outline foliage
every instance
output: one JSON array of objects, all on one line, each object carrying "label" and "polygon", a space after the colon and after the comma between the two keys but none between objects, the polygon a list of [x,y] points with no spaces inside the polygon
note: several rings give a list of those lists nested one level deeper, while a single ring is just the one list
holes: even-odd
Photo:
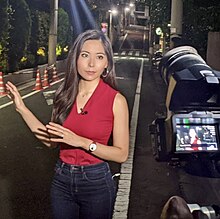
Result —
[{"label": "foliage", "polygon": [[58,13],[58,22],[57,39],[57,50],[56,48],[58,58],[61,59],[65,58],[67,55],[67,51],[64,49],[67,47],[72,43],[72,38],[73,32],[71,28],[71,24],[70,23],[68,14],[63,10],[65,9],[59,8]]},{"label": "foliage", "polygon": [[40,47],[37,51],[37,55],[41,56],[45,56],[45,48],[44,47]]},{"label": "foliage", "polygon": [[150,22],[155,28],[160,26],[163,32],[168,32],[168,25],[170,22],[170,3],[166,0],[147,0],[146,3],[150,8]]},{"label": "foliage", "polygon": [[25,52],[30,38],[31,24],[30,11],[28,6],[25,1],[26,0],[9,0],[9,4],[10,3],[13,10],[12,18],[10,22],[10,23],[12,27],[9,34],[9,46],[8,57],[9,71],[13,71],[18,70],[19,66],[19,63],[22,57],[25,56]]},{"label": "foliage", "polygon": [[49,29],[50,15],[47,13],[42,11],[38,11],[38,27],[37,31],[38,31],[37,37],[37,41],[38,47],[45,47],[47,51],[48,49],[48,43]]},{"label": "foliage", "polygon": [[219,6],[219,0],[214,0],[204,1],[198,0],[194,0],[194,3],[195,7],[204,7],[202,8],[212,7]]},{"label": "foliage", "polygon": [[[29,6],[30,10],[32,11],[36,10],[39,11],[43,11],[49,13],[50,11],[50,4],[51,0],[40,0],[42,1],[36,0],[25,0]],[[62,0],[58,0],[60,1]],[[65,1],[67,0],[63,0]]]},{"label": "foliage", "polygon": [[[4,71],[14,71],[23,68],[35,66],[39,64],[43,64],[47,62],[48,50],[49,28],[50,18],[49,1],[41,4],[31,0],[0,0],[0,66],[4,68]],[[68,15],[63,9],[59,9],[58,43],[58,45],[61,50],[60,58],[65,58],[68,52],[68,48],[72,41],[72,29]],[[40,48],[44,48],[44,56],[37,54]]]},{"label": "foliage", "polygon": [[202,2],[190,0],[185,0],[184,3],[183,18],[184,16],[183,29],[183,37],[186,43],[195,47],[203,57],[204,58],[205,58],[207,46],[207,42],[208,32],[211,31],[220,31],[220,5],[219,1],[214,1],[214,0],[207,2]]},{"label": "foliage", "polygon": [[[204,58],[206,53],[208,32],[211,31],[220,31],[220,0],[199,1],[201,0],[183,0],[183,43],[185,44],[194,46]],[[150,22],[154,30],[158,26],[160,26],[164,33],[169,33],[169,29],[168,29],[167,25],[170,21],[171,6],[172,0],[169,1],[165,0],[146,0],[146,4],[150,6]]]},{"label": "foliage", "polygon": [[[90,8],[90,9],[92,13],[95,18],[97,24],[100,24],[102,22],[106,22],[107,20],[107,16],[106,12],[110,9],[111,9],[111,6],[109,2],[107,1],[106,0],[104,5],[102,0],[86,0],[87,3]],[[114,6],[114,1],[112,3]]]},{"label": "foliage", "polygon": [[[111,10],[111,3],[110,5],[109,1],[105,1],[105,4],[103,4],[103,0],[86,0],[87,4],[90,6],[91,10],[95,10],[96,8],[96,10],[105,11],[105,12],[109,10],[110,8]],[[116,1],[113,0],[112,3],[114,6],[114,2]]]},{"label": "foliage", "polygon": [[[32,55],[32,57],[29,53],[29,57],[27,61],[27,66],[31,65],[34,66],[41,64],[45,64],[47,62],[48,56],[48,49],[49,31],[50,15],[47,11],[47,10],[42,11],[36,10],[31,5],[31,18],[32,22],[31,39],[28,49]],[[59,8],[58,13],[58,19],[57,42],[57,48],[61,48],[61,53],[59,53],[59,58],[62,59],[66,57],[67,53],[64,48],[68,47],[72,41],[72,30],[71,25],[69,21],[69,17],[67,13],[61,8]]]},{"label": "foliage", "polygon": [[32,25],[31,34],[31,38],[30,42],[28,46],[28,52],[32,54],[32,56],[29,55],[29,59],[27,61],[27,66],[37,66],[38,64],[42,64],[46,63],[47,57],[47,52],[43,52],[45,53],[44,57],[42,57],[38,54],[39,50],[39,49],[44,48],[44,51],[47,51],[48,45],[49,25],[49,14],[43,11],[41,11],[35,10],[31,8],[31,15]]},{"label": "foliage", "polygon": [[7,57],[8,49],[8,45],[9,35],[10,25],[9,21],[10,17],[12,11],[9,4],[8,5],[8,0],[0,0],[0,38],[0,61],[1,71],[7,72],[7,63],[8,55]]}]

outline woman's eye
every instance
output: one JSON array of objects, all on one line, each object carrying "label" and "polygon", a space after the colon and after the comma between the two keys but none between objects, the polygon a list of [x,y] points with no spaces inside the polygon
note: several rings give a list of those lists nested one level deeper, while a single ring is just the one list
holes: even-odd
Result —
[{"label": "woman's eye", "polygon": [[87,56],[88,58],[88,54],[84,53],[82,53],[81,56],[82,57],[86,58]]},{"label": "woman's eye", "polygon": [[102,56],[98,56],[96,57],[101,60],[105,57]]}]

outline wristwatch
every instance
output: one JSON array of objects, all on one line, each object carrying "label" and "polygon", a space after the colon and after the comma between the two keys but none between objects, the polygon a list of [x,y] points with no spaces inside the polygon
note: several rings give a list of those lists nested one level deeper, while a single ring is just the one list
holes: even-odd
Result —
[{"label": "wristwatch", "polygon": [[90,152],[94,152],[97,148],[97,146],[96,142],[93,141],[89,146],[89,150]]}]

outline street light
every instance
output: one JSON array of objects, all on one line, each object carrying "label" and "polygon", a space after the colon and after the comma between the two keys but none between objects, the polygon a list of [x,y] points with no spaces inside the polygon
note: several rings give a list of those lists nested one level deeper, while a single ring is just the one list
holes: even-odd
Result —
[{"label": "street light", "polygon": [[113,10],[108,10],[109,14],[110,14],[109,19],[109,38],[112,44],[113,40],[113,33],[112,20],[112,16],[117,14],[119,12],[115,9],[111,9]]}]

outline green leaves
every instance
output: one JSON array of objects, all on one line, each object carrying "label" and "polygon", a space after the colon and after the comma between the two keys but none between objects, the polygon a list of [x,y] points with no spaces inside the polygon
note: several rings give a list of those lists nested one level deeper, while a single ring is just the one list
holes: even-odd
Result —
[{"label": "green leaves", "polygon": [[205,2],[196,1],[190,0],[185,0],[184,3],[184,11],[183,36],[188,44],[190,44],[197,48],[197,49],[201,55],[205,58],[206,52],[207,42],[208,32],[211,31],[220,31],[220,4],[219,0],[217,1],[211,0],[205,3]]}]

